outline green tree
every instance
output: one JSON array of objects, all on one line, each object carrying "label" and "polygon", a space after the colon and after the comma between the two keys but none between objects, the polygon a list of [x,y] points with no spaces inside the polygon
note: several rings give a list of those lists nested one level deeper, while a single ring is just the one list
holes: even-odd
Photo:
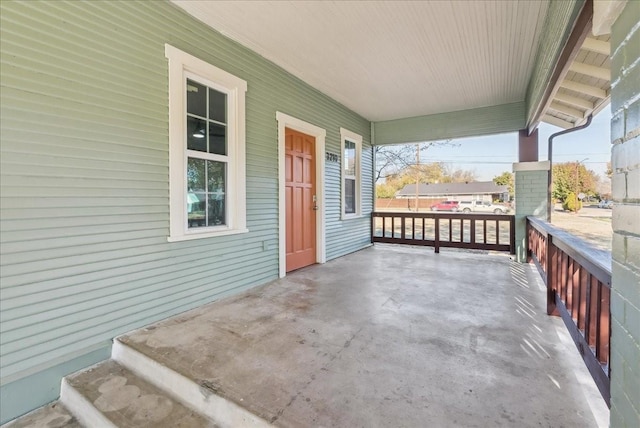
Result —
[{"label": "green tree", "polygon": [[515,197],[514,178],[514,174],[510,172],[506,171],[501,174],[493,178],[493,182],[497,185],[504,185],[508,186],[508,191],[511,198]]},{"label": "green tree", "polygon": [[595,195],[597,192],[597,175],[592,171],[587,169],[582,163],[574,162],[566,162],[553,165],[553,176],[552,197],[556,200],[565,201],[571,192],[575,194],[583,193],[587,195]]},{"label": "green tree", "polygon": [[395,194],[397,190],[395,187],[387,183],[384,183],[376,185],[376,197],[379,198],[391,198],[395,197]]},{"label": "green tree", "polygon": [[388,176],[383,183],[376,185],[376,196],[379,198],[387,198],[394,197],[396,192],[408,184],[423,183],[446,183],[475,181],[476,176],[474,172],[468,170],[454,169],[443,163],[439,162],[434,162],[417,165],[408,165],[400,171],[395,174]]},{"label": "green tree", "polygon": [[579,211],[582,207],[582,203],[578,198],[576,194],[572,192],[570,192],[564,201],[562,207],[563,205],[563,210],[568,211],[575,212]]}]

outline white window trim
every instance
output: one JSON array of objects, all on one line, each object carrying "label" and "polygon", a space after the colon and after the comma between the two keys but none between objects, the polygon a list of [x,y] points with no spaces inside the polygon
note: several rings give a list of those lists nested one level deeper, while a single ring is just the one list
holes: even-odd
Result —
[{"label": "white window trim", "polygon": [[[363,138],[362,136],[344,128],[340,128],[341,142],[341,215],[341,219],[344,220],[362,217],[362,189],[362,173],[361,169],[362,159],[362,144]],[[345,189],[345,164],[346,160],[344,155],[345,149],[345,141],[349,141],[355,143],[356,157],[356,167],[355,204],[356,206],[355,213],[345,213]]]},{"label": "white window trim", "polygon": [[315,137],[316,141],[315,148],[316,170],[316,186],[317,204],[319,208],[316,212],[316,263],[326,263],[326,251],[325,232],[326,228],[325,219],[325,189],[324,185],[325,169],[325,148],[326,130],[324,129],[281,112],[277,111],[276,116],[278,131],[279,209],[279,276],[282,278],[286,276],[286,212],[285,181],[285,127]]},{"label": "white window trim", "polygon": [[[165,56],[168,60],[169,88],[169,152],[170,230],[168,241],[172,242],[244,233],[248,232],[246,225],[246,187],[245,164],[245,96],[247,89],[246,81],[165,43]],[[228,145],[227,190],[227,225],[189,229],[186,211],[187,204],[186,177],[187,152],[186,143],[186,77],[205,82],[208,86],[226,93],[228,114],[227,128],[229,135]]]}]

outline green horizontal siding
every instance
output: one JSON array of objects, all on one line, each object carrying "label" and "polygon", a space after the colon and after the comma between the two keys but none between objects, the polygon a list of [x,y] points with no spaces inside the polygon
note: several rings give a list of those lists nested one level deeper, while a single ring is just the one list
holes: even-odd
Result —
[{"label": "green horizontal siding", "polygon": [[[2,269],[1,363],[3,383],[7,388],[17,380],[61,363],[59,359],[83,355],[87,349],[132,329],[278,277],[278,178],[276,110],[327,129],[326,151],[340,153],[340,126],[363,135],[363,218],[340,221],[340,168],[326,164],[326,244],[328,260],[351,252],[369,244],[369,214],[372,209],[370,122],[249,50],[229,40],[168,2],[0,2],[1,92],[2,137],[0,167],[1,178],[0,265]],[[175,243],[166,242],[169,228],[168,137],[168,81],[164,43],[175,46],[247,81],[247,234]],[[3,408],[2,420],[16,415]]]},{"label": "green horizontal siding", "polygon": [[408,143],[439,140],[444,139],[495,134],[516,131],[525,127],[525,106],[523,102],[513,103],[438,114],[393,120],[374,123],[375,145]]}]

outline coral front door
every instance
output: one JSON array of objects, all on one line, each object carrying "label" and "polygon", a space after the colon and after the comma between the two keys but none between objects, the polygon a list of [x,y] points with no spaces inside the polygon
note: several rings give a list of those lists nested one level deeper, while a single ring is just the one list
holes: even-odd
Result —
[{"label": "coral front door", "polygon": [[317,204],[315,179],[316,175],[315,154],[315,146],[316,142],[314,137],[286,128],[285,133],[285,188],[286,210],[286,272],[291,271],[312,264],[316,262],[316,222]]}]

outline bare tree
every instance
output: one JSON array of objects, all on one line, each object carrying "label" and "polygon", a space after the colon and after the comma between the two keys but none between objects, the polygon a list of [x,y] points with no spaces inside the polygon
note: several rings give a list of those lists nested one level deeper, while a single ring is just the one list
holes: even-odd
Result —
[{"label": "bare tree", "polygon": [[408,167],[416,165],[417,159],[430,148],[438,146],[459,146],[450,139],[446,140],[418,143],[419,151],[418,155],[415,143],[408,144],[376,146],[374,148],[375,170],[375,180],[377,184],[380,179],[385,179],[407,169]]}]

